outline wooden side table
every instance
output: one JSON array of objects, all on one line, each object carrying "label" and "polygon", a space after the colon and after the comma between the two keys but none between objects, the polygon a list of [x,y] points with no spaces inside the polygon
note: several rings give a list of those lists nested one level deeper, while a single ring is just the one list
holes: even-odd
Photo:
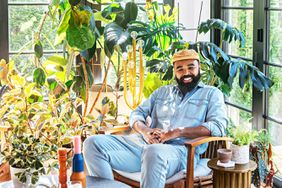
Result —
[{"label": "wooden side table", "polygon": [[217,163],[218,159],[216,157],[215,159],[211,159],[208,163],[208,167],[212,169],[213,171],[213,182],[214,188],[250,188],[251,186],[251,175],[252,171],[256,169],[257,165],[254,161],[250,160],[249,163],[242,165],[237,165],[236,163],[235,167],[226,168],[218,166],[217,167]]}]

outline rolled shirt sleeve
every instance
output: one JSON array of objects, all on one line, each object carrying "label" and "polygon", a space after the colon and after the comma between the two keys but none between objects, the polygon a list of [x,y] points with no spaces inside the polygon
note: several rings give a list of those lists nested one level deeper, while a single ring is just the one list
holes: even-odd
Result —
[{"label": "rolled shirt sleeve", "polygon": [[130,127],[133,127],[133,124],[137,121],[141,121],[145,123],[146,119],[151,113],[153,109],[155,101],[155,99],[159,90],[160,89],[158,89],[154,91],[147,100],[146,100],[134,110],[132,111],[130,115],[129,122]]},{"label": "rolled shirt sleeve", "polygon": [[225,136],[226,132],[226,129],[228,124],[228,120],[226,112],[226,108],[224,100],[224,97],[222,93],[219,89],[215,88],[211,91],[211,93],[209,99],[208,108],[207,112],[206,121],[201,125],[207,128],[211,132],[211,136]]}]

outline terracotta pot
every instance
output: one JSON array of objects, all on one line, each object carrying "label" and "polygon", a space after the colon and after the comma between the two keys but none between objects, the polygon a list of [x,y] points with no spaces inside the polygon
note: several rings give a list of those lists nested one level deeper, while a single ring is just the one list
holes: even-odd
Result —
[{"label": "terracotta pot", "polygon": [[227,163],[231,160],[232,154],[232,150],[228,149],[218,149],[217,152],[217,156],[221,163]]},{"label": "terracotta pot", "polygon": [[240,146],[232,144],[231,143],[232,157],[232,161],[236,162],[234,163],[237,164],[245,164],[249,162],[249,145]]}]

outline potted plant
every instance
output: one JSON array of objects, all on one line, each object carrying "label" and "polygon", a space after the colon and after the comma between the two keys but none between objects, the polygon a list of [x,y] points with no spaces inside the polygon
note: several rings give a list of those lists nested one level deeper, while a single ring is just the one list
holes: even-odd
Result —
[{"label": "potted plant", "polygon": [[231,145],[232,155],[232,161],[234,161],[236,165],[237,164],[245,164],[249,162],[250,151],[249,153],[250,144],[254,142],[257,138],[258,132],[253,130],[248,130],[245,128],[241,126],[236,126],[238,127],[232,127],[228,128],[228,135],[234,139]]},{"label": "potted plant", "polygon": [[[19,75],[14,68],[13,61],[6,65],[9,66],[9,70],[5,78],[5,80],[1,79],[2,83],[9,86],[1,95],[0,102],[0,118],[4,126],[10,127],[7,138],[7,145],[3,153],[6,161],[8,161],[12,168],[12,177],[18,177],[19,181],[25,183],[27,187],[30,184],[35,184],[38,180],[40,175],[48,173],[54,167],[58,166],[56,161],[57,153],[57,148],[67,144],[71,143],[71,136],[81,134],[84,126],[89,123],[90,118],[82,116],[78,111],[78,106],[83,105],[83,100],[78,97],[73,98],[67,86],[61,83],[54,84],[54,81],[49,84],[46,81],[46,76],[42,68],[35,69],[33,75],[33,80],[29,81],[24,77]],[[59,94],[57,87],[61,88]]]}]

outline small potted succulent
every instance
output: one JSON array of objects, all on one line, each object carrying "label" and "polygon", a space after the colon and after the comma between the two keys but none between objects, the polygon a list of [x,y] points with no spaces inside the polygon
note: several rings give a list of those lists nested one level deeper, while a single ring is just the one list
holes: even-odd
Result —
[{"label": "small potted succulent", "polygon": [[250,152],[249,153],[250,144],[254,142],[257,138],[258,132],[253,130],[249,130],[241,126],[237,126],[239,127],[230,127],[228,130],[228,135],[234,139],[231,145],[232,155],[232,161],[234,161],[236,165],[237,164],[245,164],[249,162],[249,158]]}]

